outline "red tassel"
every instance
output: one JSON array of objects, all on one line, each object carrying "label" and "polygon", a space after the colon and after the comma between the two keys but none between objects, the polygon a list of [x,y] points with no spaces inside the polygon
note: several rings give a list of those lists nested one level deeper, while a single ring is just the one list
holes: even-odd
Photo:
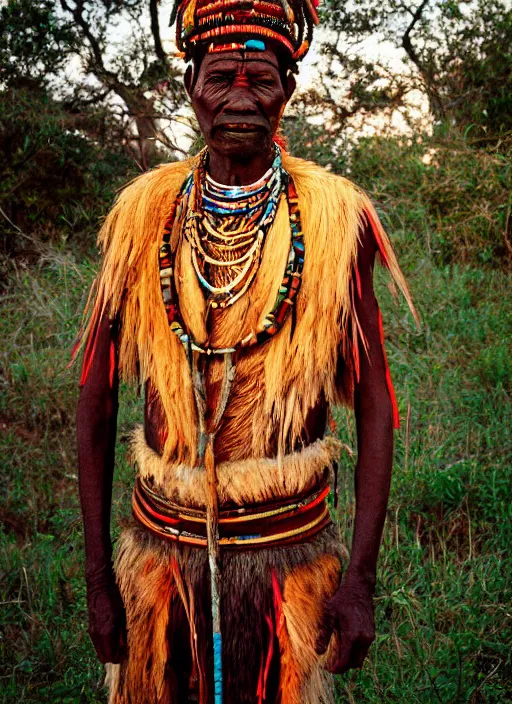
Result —
[{"label": "red tassel", "polygon": [[269,629],[269,647],[267,652],[267,656],[266,660],[265,667],[263,674],[263,692],[262,690],[263,697],[263,701],[266,697],[266,685],[268,680],[268,676],[270,669],[273,654],[274,644],[274,622],[270,616],[266,615],[266,619]]},{"label": "red tassel", "polygon": [[97,324],[94,329],[91,330],[84,354],[81,376],[79,382],[80,387],[84,386],[87,380],[93,360],[96,349],[98,334]]},{"label": "red tassel", "polygon": [[284,625],[284,615],[282,607],[282,596],[277,576],[275,569],[272,569],[272,579],[273,595],[275,615],[276,631],[278,638]]},{"label": "red tassel", "polygon": [[373,214],[371,210],[366,210],[365,213],[369,221],[383,262],[385,266],[389,269],[390,267],[389,260],[381,237],[380,232],[380,223],[376,219]]},{"label": "red tassel", "polygon": [[83,330],[80,330],[80,331],[71,351],[70,360],[66,367],[67,369],[71,367],[73,364],[75,360],[81,344],[83,334]]},{"label": "red tassel", "polygon": [[392,406],[393,418],[393,427],[397,430],[400,426],[400,421],[397,401],[392,381],[385,348],[383,324],[381,311],[379,310],[378,316],[381,345],[384,358],[386,374],[386,382]]},{"label": "red tassel", "polygon": [[114,380],[115,364],[116,361],[115,356],[115,344],[113,340],[111,340],[110,343],[109,366],[109,381],[110,389],[112,389],[114,384]]},{"label": "red tassel", "polygon": [[362,287],[360,275],[357,265],[355,265],[354,268],[354,273],[355,275],[357,292],[360,299],[362,296]]}]

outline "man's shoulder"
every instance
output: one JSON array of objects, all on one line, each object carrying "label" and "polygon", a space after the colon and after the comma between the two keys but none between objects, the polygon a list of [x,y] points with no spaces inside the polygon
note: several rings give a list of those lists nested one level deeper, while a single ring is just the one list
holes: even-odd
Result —
[{"label": "man's shoulder", "polygon": [[187,160],[170,162],[161,164],[150,170],[138,176],[126,184],[122,192],[124,196],[138,194],[151,196],[163,192],[161,191],[178,190],[192,169],[194,164],[194,159],[185,159]]}]

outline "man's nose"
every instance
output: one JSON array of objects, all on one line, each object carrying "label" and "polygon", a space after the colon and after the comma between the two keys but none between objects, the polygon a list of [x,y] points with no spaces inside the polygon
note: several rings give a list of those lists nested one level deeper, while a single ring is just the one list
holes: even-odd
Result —
[{"label": "man's nose", "polygon": [[225,105],[223,112],[231,112],[241,114],[259,114],[260,112],[257,102],[251,94],[249,90],[249,86],[235,85],[234,81],[228,100]]}]

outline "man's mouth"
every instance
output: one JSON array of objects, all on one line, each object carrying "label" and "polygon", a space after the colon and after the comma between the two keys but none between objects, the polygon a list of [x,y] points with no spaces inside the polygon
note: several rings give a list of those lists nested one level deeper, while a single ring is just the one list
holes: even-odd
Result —
[{"label": "man's mouth", "polygon": [[269,126],[265,120],[261,116],[247,117],[237,117],[226,115],[220,115],[215,121],[213,127],[214,131],[222,130],[222,132],[241,133],[263,132],[268,131]]},{"label": "man's mouth", "polygon": [[263,130],[263,126],[247,123],[224,123],[226,124],[219,125],[217,129],[224,131],[235,132],[254,132]]}]

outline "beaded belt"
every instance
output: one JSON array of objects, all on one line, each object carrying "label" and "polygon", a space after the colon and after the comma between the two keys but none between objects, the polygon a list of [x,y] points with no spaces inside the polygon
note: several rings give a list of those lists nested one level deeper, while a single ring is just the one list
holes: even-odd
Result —
[{"label": "beaded belt", "polygon": [[[219,511],[219,545],[225,548],[251,548],[293,544],[315,535],[331,522],[326,499],[330,489],[327,485],[304,497],[241,508],[237,507]],[[187,508],[178,505],[157,494],[142,478],[137,477],[132,498],[132,508],[134,517],[151,532],[163,538],[186,544],[207,547],[207,532],[206,511]]]}]

